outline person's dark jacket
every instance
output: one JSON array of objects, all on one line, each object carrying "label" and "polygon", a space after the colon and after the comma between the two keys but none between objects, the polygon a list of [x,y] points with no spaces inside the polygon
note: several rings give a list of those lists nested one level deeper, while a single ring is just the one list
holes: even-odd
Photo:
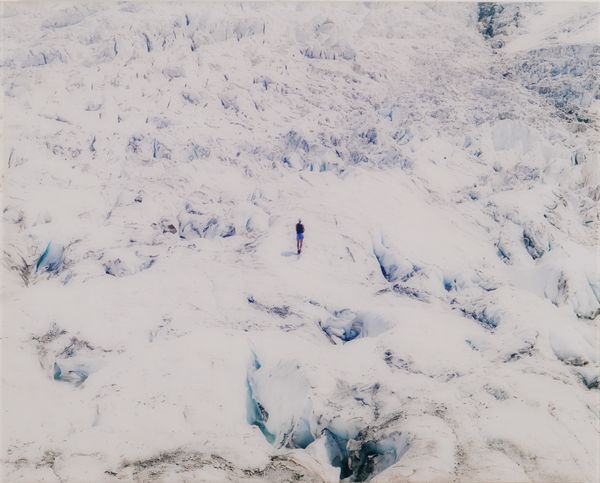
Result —
[{"label": "person's dark jacket", "polygon": [[304,225],[301,223],[297,223],[296,226],[296,232],[297,234],[304,233]]}]

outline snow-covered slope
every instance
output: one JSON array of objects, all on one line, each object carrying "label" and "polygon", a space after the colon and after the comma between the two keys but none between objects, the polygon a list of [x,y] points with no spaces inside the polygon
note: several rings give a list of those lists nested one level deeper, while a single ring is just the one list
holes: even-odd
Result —
[{"label": "snow-covered slope", "polygon": [[[418,481],[598,481],[600,332],[598,85],[598,4],[220,4],[124,3],[2,4],[3,180],[2,464],[5,481]],[[307,228],[303,255],[295,255],[294,225],[300,217]]]}]

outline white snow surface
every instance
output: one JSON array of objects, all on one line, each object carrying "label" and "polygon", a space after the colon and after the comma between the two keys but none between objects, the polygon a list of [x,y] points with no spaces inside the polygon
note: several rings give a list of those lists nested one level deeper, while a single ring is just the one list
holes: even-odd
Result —
[{"label": "white snow surface", "polygon": [[[502,35],[486,39],[478,4],[372,3],[2,3],[3,172],[2,373],[2,473],[5,481],[90,482],[137,481],[600,481],[600,301],[598,108],[599,4],[504,4]],[[307,227],[303,254],[296,255],[294,225],[300,218]]]}]

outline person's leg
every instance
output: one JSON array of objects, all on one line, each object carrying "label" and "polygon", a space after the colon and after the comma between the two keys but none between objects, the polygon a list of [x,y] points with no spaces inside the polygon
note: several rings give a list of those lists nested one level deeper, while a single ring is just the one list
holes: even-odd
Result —
[{"label": "person's leg", "polygon": [[301,252],[303,245],[303,239],[302,237],[299,241],[299,249]]},{"label": "person's leg", "polygon": [[300,252],[301,248],[301,240],[299,236],[297,236],[297,252]]}]

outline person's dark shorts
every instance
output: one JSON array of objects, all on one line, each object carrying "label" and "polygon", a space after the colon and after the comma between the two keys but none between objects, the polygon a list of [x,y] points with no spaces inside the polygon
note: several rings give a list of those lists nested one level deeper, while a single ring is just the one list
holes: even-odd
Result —
[{"label": "person's dark shorts", "polygon": [[297,233],[297,240],[303,240],[304,238],[304,234],[302,233]]}]

